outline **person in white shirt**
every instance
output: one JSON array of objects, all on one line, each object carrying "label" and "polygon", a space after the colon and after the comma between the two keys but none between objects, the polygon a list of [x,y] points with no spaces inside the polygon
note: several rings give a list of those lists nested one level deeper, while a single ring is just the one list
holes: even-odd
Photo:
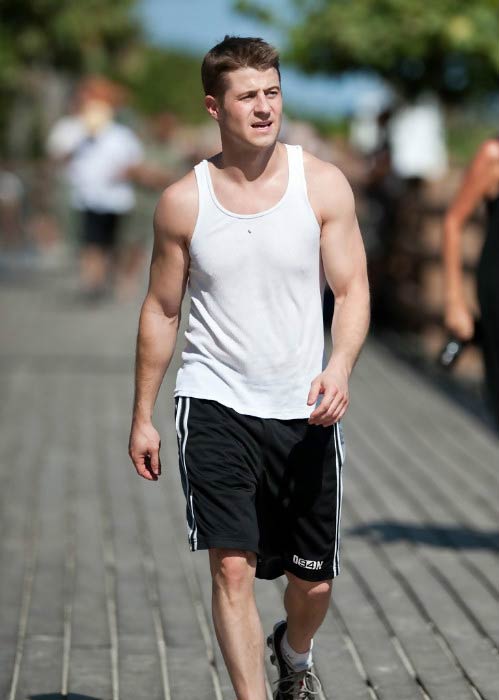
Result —
[{"label": "person in white shirt", "polygon": [[64,164],[65,174],[70,188],[71,206],[79,212],[81,245],[80,268],[80,283],[85,296],[92,299],[100,298],[106,291],[110,275],[111,266],[115,264],[120,220],[133,209],[135,202],[133,182],[143,162],[143,149],[141,143],[130,128],[114,121],[114,110],[122,99],[123,93],[120,87],[102,78],[90,78],[83,83],[78,92],[78,109],[76,114],[62,117],[53,127],[48,137],[47,148],[51,157]]},{"label": "person in white shirt", "polygon": [[[271,579],[285,573],[288,583],[284,597],[287,619],[276,623],[268,638],[272,662],[279,668],[274,700],[313,700],[321,690],[312,668],[312,641],[327,612],[334,578],[340,573],[340,529],[344,448],[340,422],[349,404],[348,380],[366,335],[369,321],[369,296],[365,254],[350,186],[338,168],[278,139],[281,124],[282,101],[278,53],[258,37],[227,37],[204,57],[202,72],[206,108],[220,128],[222,150],[166,189],[155,211],[155,240],[148,291],[141,310],[137,343],[135,394],[128,452],[139,475],[153,482],[160,478],[160,437],[151,419],[162,379],[174,353],[182,301],[188,285],[191,303],[185,344],[175,389],[179,466],[184,489],[190,549],[208,549],[213,590],[212,609],[215,630],[238,700],[265,700],[264,637],[254,598],[254,577]],[[321,303],[326,279],[334,292],[333,353],[326,358]]]}]

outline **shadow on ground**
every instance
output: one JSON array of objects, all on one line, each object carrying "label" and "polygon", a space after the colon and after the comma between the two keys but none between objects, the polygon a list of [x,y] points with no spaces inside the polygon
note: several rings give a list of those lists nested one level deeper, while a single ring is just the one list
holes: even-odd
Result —
[{"label": "shadow on ground", "polygon": [[368,538],[375,543],[391,543],[403,541],[438,547],[451,547],[457,549],[485,549],[499,552],[499,531],[493,530],[478,530],[462,526],[421,524],[404,523],[386,520],[368,523],[364,525],[347,530],[348,535],[364,537]]},{"label": "shadow on ground", "polygon": [[476,380],[467,380],[456,376],[451,372],[440,367],[435,358],[431,358],[422,350],[420,337],[413,334],[406,335],[394,331],[376,330],[371,334],[371,339],[376,342],[377,347],[412,368],[434,388],[480,422],[497,439],[499,435],[499,428],[491,412],[487,407],[483,387],[483,382]]}]

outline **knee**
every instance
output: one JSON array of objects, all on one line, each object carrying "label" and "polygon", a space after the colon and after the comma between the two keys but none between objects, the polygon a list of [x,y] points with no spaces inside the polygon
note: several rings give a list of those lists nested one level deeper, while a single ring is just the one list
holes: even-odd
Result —
[{"label": "knee", "polygon": [[214,587],[221,589],[232,595],[245,590],[252,586],[255,574],[256,560],[255,553],[236,550],[215,549],[210,551],[210,560],[213,583]]},{"label": "knee", "polygon": [[293,575],[288,574],[289,583],[294,590],[311,602],[327,599],[331,596],[332,586],[332,580],[328,580],[313,582],[303,580]]}]

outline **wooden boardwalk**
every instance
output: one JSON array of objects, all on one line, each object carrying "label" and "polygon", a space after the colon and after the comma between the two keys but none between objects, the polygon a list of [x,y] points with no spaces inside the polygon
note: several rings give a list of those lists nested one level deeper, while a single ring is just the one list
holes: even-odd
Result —
[{"label": "wooden boardwalk", "polygon": [[[214,638],[210,616],[210,583],[205,553],[188,553],[172,416],[173,367],[162,389],[155,421],[162,434],[164,475],[156,485],[138,479],[126,454],[132,393],[132,363],[139,302],[119,306],[110,302],[93,311],[72,303],[64,274],[42,276],[25,285],[2,284],[1,293],[0,383],[1,387],[0,550],[0,698],[44,700],[66,697],[76,700],[233,700],[234,696]],[[352,381],[353,402],[345,424],[347,448],[342,536],[342,573],[335,584],[334,602],[315,643],[315,662],[327,700],[499,700],[499,443],[487,429],[374,343],[369,343]],[[283,580],[257,583],[258,602],[266,633],[282,615]],[[268,688],[276,676],[268,667]]]}]

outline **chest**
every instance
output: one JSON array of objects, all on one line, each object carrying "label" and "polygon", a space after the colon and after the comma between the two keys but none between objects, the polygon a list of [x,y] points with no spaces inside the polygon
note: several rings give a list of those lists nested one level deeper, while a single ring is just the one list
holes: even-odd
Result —
[{"label": "chest", "polygon": [[233,219],[221,216],[207,228],[201,225],[195,233],[190,247],[191,265],[191,272],[204,280],[206,285],[216,281],[218,283],[225,281],[238,285],[245,278],[255,279],[260,278],[270,279],[280,277],[298,280],[316,274],[320,257],[320,233],[318,225],[304,212],[294,211],[291,216],[278,209],[271,214],[262,217]]},{"label": "chest", "polygon": [[214,199],[219,203],[222,208],[238,214],[249,215],[272,209],[285,195],[288,184],[288,176],[286,172],[282,172],[264,182],[247,183],[242,186],[224,178],[212,176],[210,183]]}]

